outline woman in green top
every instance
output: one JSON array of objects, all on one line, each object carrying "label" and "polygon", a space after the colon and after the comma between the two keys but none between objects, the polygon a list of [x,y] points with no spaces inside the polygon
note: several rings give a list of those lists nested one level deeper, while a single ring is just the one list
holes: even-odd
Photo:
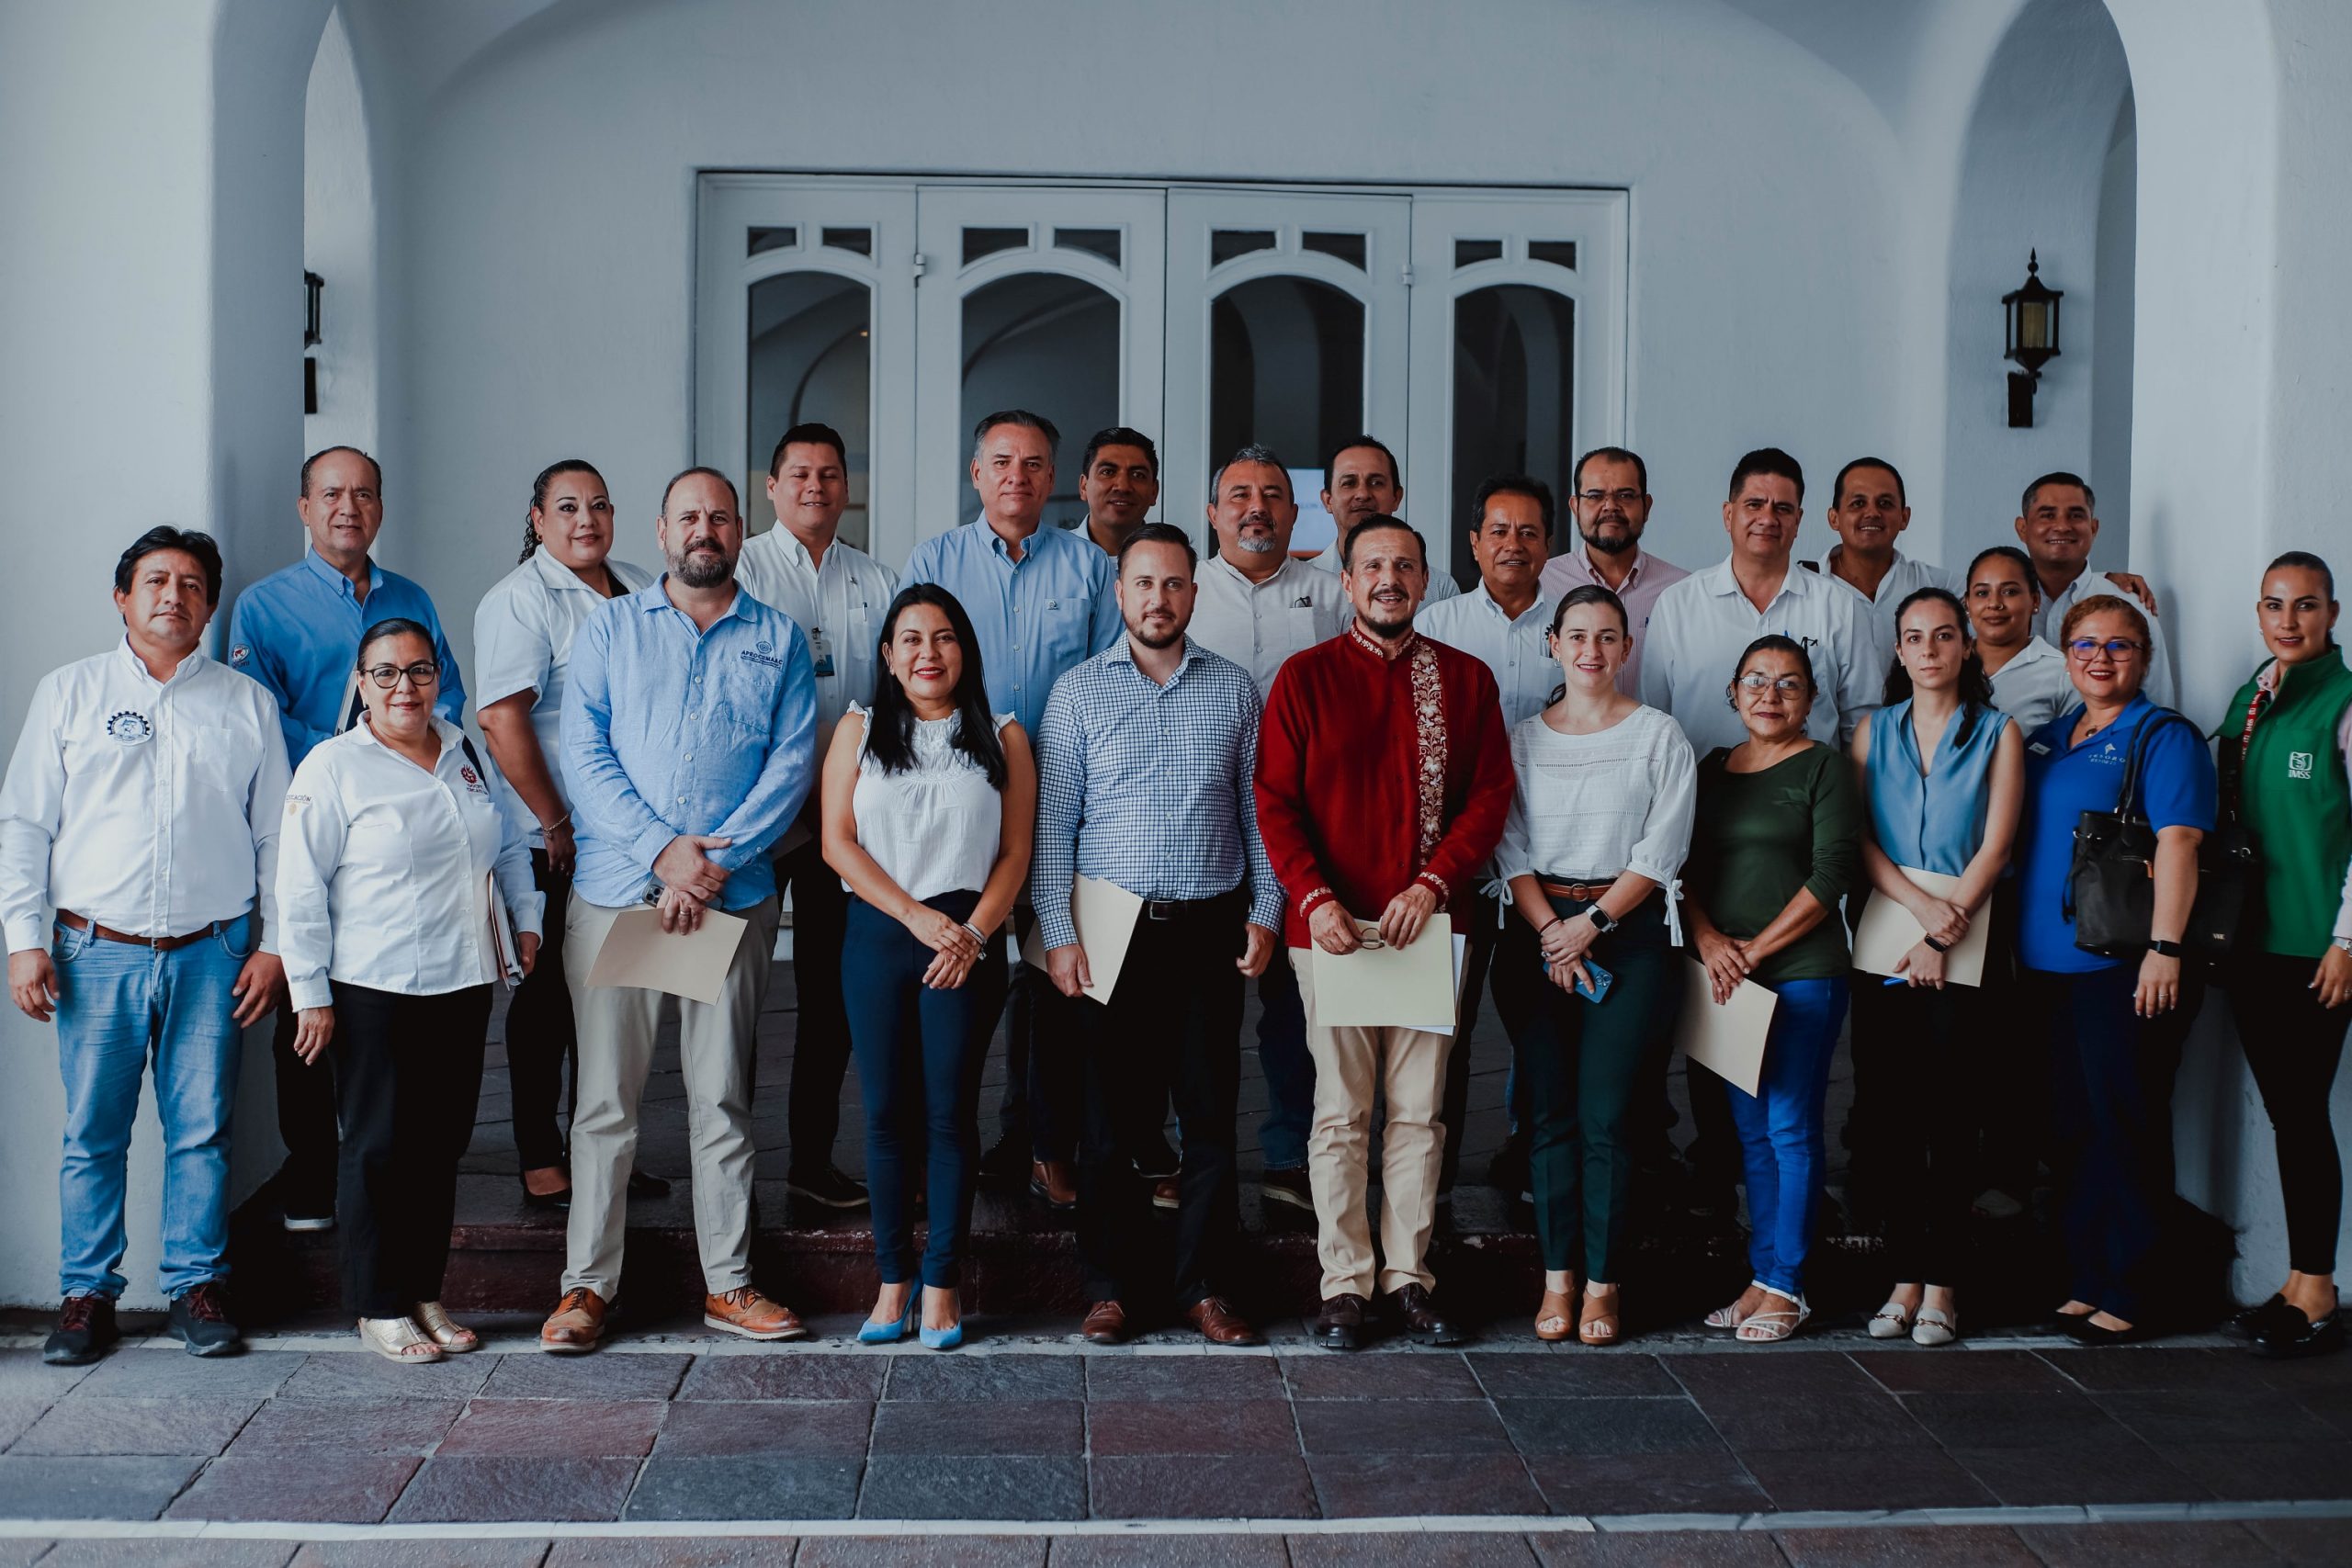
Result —
[{"label": "woman in green top", "polygon": [[1744,1342],[1771,1342],[1789,1338],[1810,1315],[1801,1280],[1826,1168],[1824,1105],[1829,1066],[1849,1000],[1847,936],[1835,910],[1859,876],[1863,807],[1850,771],[1838,750],[1810,739],[1804,726],[1818,690],[1808,654],[1790,637],[1768,635],[1747,647],[1727,693],[1749,733],[1747,741],[1709,754],[1698,770],[1698,819],[1685,872],[1686,916],[1719,1005],[1746,980],[1778,995],[1756,1097],[1733,1085],[1727,1090],[1742,1146],[1750,1217],[1751,1283],[1736,1301],[1707,1316],[1708,1325],[1733,1328]]},{"label": "woman in green top", "polygon": [[2347,778],[2347,744],[2352,744],[2352,675],[2333,636],[2338,613],[2331,571],[2317,556],[2293,551],[2274,561],[2264,575],[2256,614],[2270,658],[2237,693],[2221,728],[2221,775],[2225,808],[2233,807],[2253,837],[2257,868],[2228,983],[2231,1005],[2245,1054],[2274,1127],[2287,1225],[2290,1271],[2280,1291],[2232,1321],[2263,1355],[2291,1358],[2341,1349],[2345,1342],[2333,1273],[2342,1209],[2343,1174],[2328,1109],[2352,1002],[2352,781]]}]

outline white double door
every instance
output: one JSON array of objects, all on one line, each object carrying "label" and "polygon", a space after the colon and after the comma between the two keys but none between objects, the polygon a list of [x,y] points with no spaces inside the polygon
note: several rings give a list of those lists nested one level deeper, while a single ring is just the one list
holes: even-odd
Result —
[{"label": "white double door", "polygon": [[1080,517],[1080,458],[1091,434],[1115,423],[1157,439],[1163,467],[1159,516],[1203,536],[1212,468],[1245,441],[1272,446],[1296,474],[1312,528],[1323,455],[1348,434],[1374,433],[1405,457],[1408,514],[1445,551],[1469,466],[1529,468],[1565,491],[1564,452],[1621,437],[1623,402],[1623,195],[1616,192],[1407,192],[1120,184],[980,185],[716,174],[703,178],[699,215],[695,444],[699,460],[743,476],[755,527],[772,516],[763,493],[770,451],[786,427],[810,420],[835,425],[850,448],[853,499],[844,534],[894,563],[922,538],[977,514],[967,472],[975,422],[1000,408],[1028,407],[1053,420],[1063,434],[1049,522]]}]

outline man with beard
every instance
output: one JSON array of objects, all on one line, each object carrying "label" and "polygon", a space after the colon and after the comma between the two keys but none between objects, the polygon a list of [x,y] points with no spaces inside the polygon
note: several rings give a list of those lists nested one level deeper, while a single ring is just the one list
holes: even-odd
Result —
[{"label": "man with beard", "polygon": [[1897,611],[1905,599],[1923,587],[1938,587],[1958,594],[1962,586],[1953,572],[1902,554],[1895,543],[1912,518],[1902,478],[1890,462],[1868,457],[1849,461],[1838,473],[1826,520],[1838,539],[1822,563],[1804,562],[1805,568],[1852,592],[1859,599],[1870,641],[1864,667],[1883,685],[1895,651]]},{"label": "man with beard", "polygon": [[1646,489],[1646,465],[1637,454],[1619,446],[1602,446],[1583,456],[1573,473],[1571,506],[1582,546],[1551,560],[1541,574],[1544,590],[1555,604],[1577,585],[1597,584],[1615,593],[1627,610],[1630,652],[1616,679],[1620,691],[1638,697],[1643,653],[1654,608],[1668,587],[1690,575],[1686,570],[1643,551],[1639,544],[1651,513],[1652,498]]},{"label": "man with beard", "polygon": [[1111,426],[1093,434],[1085,449],[1080,468],[1080,496],[1089,511],[1083,531],[1105,554],[1115,558],[1125,541],[1142,525],[1159,495],[1159,457],[1151,438],[1129,427]]},{"label": "man with beard", "polygon": [[[715,469],[690,468],[666,487],[656,535],[668,571],[647,589],[601,605],[576,634],[561,724],[564,761],[573,789],[578,862],[565,933],[578,1035],[578,1100],[571,1133],[571,1190],[562,1299],[541,1330],[542,1349],[578,1353],[598,1343],[622,1271],[626,1184],[639,1136],[639,1104],[661,1022],[674,1008],[688,1110],[696,1234],[706,1288],[705,1324],[749,1338],[775,1341],[806,1334],[796,1314],[752,1286],[749,1263],[754,1147],[750,1109],[755,1026],[767,987],[779,907],[768,850],[793,820],[813,784],[818,704],[808,639],[792,618],[741,590],[733,578],[743,534],[734,486]],[[620,915],[654,899],[664,931],[694,932],[712,908],[743,921],[717,1002],[703,1003],[645,988],[586,986],[594,960]]]},{"label": "man with beard", "polygon": [[[1346,632],[1292,659],[1276,677],[1264,721],[1257,781],[1260,818],[1270,859],[1286,893],[1286,942],[1302,974],[1317,1087],[1308,1161],[1319,1224],[1322,1304],[1314,1337],[1328,1348],[1355,1348],[1375,1284],[1407,1332],[1422,1344],[1459,1343],[1461,1332],[1435,1310],[1426,1261],[1443,1137],[1439,1114],[1450,1037],[1419,1028],[1321,1026],[1305,949],[1310,942],[1336,955],[1363,947],[1359,920],[1376,920],[1379,941],[1401,948],[1420,938],[1432,915],[1453,907],[1498,845],[1514,786],[1495,679],[1478,660],[1417,634],[1414,624],[1428,570],[1421,536],[1395,517],[1374,516],[1342,537],[1343,579],[1357,617]],[[1380,1268],[1377,1277],[1366,1209],[1367,1150],[1374,1097],[1385,1098]]]},{"label": "man with beard", "polygon": [[[1400,470],[1394,452],[1372,434],[1357,434],[1344,439],[1326,458],[1321,502],[1335,523],[1335,545],[1314,557],[1311,565],[1335,576],[1343,570],[1340,544],[1355,525],[1375,515],[1402,516],[1404,497]],[[1422,602],[1432,604],[1457,596],[1462,592],[1450,574],[1442,572],[1430,576]]]},{"label": "man with beard", "polygon": [[2079,475],[2059,470],[2036,479],[2025,489],[2015,529],[2030,559],[2041,594],[2033,623],[2033,633],[2053,642],[2069,609],[2082,598],[2102,593],[2135,596],[2146,610],[2150,637],[2146,694],[2159,706],[2172,705],[2175,690],[2173,671],[2152,588],[2137,574],[2091,571],[2087,559],[2099,530],[2093,491]]},{"label": "man with beard", "polygon": [[[1272,956],[1283,901],[1260,838],[1253,785],[1261,705],[1248,671],[1186,637],[1196,595],[1197,554],[1182,530],[1157,523],[1140,527],[1119,550],[1117,596],[1126,637],[1057,681],[1038,732],[1039,809],[1031,885],[1052,982],[1070,1002],[1084,1085],[1077,1219],[1091,1304],[1082,1331],[1094,1343],[1117,1344],[1168,1296],[1170,1279],[1156,1250],[1136,1159],[1157,1145],[1171,1091],[1182,1141],[1173,1275],[1173,1303],[1212,1344],[1256,1344],[1260,1337],[1220,1296],[1238,1228],[1234,1139],[1243,979],[1261,974]],[[1105,1002],[1084,996],[1092,976],[1070,911],[1074,876],[1110,881],[1144,901],[1114,987]]]}]

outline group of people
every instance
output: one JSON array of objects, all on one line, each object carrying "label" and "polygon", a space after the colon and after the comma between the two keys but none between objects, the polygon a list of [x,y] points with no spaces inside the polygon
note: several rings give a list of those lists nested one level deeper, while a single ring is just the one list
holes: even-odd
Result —
[{"label": "group of people", "polygon": [[[458,663],[424,592],[374,563],[383,475],[365,453],[331,447],[302,467],[303,558],[243,592],[219,663],[203,651],[222,565],[206,535],[155,527],[116,567],[124,642],[41,682],[0,794],[0,899],[14,1001],[58,1027],[66,1099],[61,1315],[49,1359],[85,1361],[115,1337],[130,1126],[151,1060],[165,1143],[162,1275],[175,1332],[198,1355],[232,1351],[223,1213],[240,1029],[276,1007],[281,1208],[289,1228],[341,1227],[345,1303],[371,1349],[419,1363],[480,1345],[440,1304],[458,1163],[471,1133],[494,987],[514,987],[505,1030],[524,1202],[567,1211],[566,1265],[543,1349],[594,1349],[618,1292],[646,1073],[664,1018],[677,1020],[707,1323],[762,1341],[808,1331],[751,1279],[753,1038],[787,888],[798,999],[788,1185],[803,1200],[871,1209],[878,1287],[860,1339],[954,1347],[975,1181],[1010,1174],[1076,1217],[1094,1343],[1179,1316],[1216,1345],[1259,1338],[1238,1308],[1239,1038],[1247,986],[1259,987],[1264,1199],[1313,1213],[1322,1276],[1315,1341],[1351,1349],[1382,1321],[1427,1344],[1464,1337],[1436,1300],[1428,1244],[1458,1163],[1472,1021],[1485,987],[1512,1045],[1511,1122],[1545,1268],[1536,1336],[1615,1342],[1633,1193],[1674,1119],[1666,1081],[1685,992],[1774,994],[1757,1091],[1690,1069],[1693,1190],[1724,1212],[1746,1187],[1753,1281],[1707,1321],[1751,1342],[1796,1333],[1823,1185],[1829,1061],[1851,1010],[1857,1171],[1883,1204],[1893,1289],[1871,1333],[1951,1343],[1980,1188],[2030,1191],[2038,1157],[2056,1174],[2070,1279],[2058,1320],[2086,1341],[2133,1338],[2162,1324],[2173,1072],[2211,969],[2224,985],[2278,1134],[2293,1272],[2234,1325],[2274,1355],[2337,1348],[2333,1252],[2343,1185],[2326,1102],[2352,1000],[2352,694],[2324,563],[2282,556],[2259,584],[2266,660],[2213,733],[2180,718],[2147,585],[2090,570],[2096,501],[2072,473],[2030,484],[2008,545],[1951,574],[1900,552],[1910,513],[1894,466],[1859,458],[1836,478],[1824,558],[1795,561],[1804,475],[1777,448],[1742,457],[1723,502],[1728,558],[1689,573],[1644,549],[1652,501],[1642,458],[1609,446],[1576,465],[1573,547],[1554,557],[1555,496],[1529,475],[1494,475],[1463,520],[1477,586],[1433,571],[1392,452],[1362,435],[1325,463],[1338,545],[1296,559],[1290,468],[1254,445],[1216,469],[1205,560],[1185,530],[1153,522],[1159,456],[1143,433],[1113,426],[1084,448],[1082,528],[1044,527],[1059,434],[1017,409],[980,421],[970,466],[980,517],[922,543],[899,573],[839,537],[850,468],[842,437],[820,423],[785,432],[766,479],[777,526],[752,537],[729,478],[690,468],[661,496],[658,575],[615,559],[616,506],[592,465],[559,462],[535,481],[522,559],[475,615],[475,747]],[[1317,988],[1311,956],[1428,941],[1441,914],[1464,940],[1456,1029],[1365,1025]],[[2077,817],[2115,810],[2125,780],[2153,835],[2154,923],[2144,952],[2078,946],[2070,878]],[[586,982],[615,923],[650,907],[662,930],[732,941],[716,1001]],[[2253,845],[2243,929],[2218,968],[2185,953],[2204,837],[2223,822]],[[1901,903],[1923,933],[1890,976],[1856,971],[1848,931],[1870,897]],[[1088,887],[1110,883],[1140,905],[1115,975],[1080,940]],[[1001,1014],[1009,1041],[1001,1143],[980,1152],[978,1082]],[[853,1061],[864,1093],[865,1181],[834,1165],[841,1087]],[[1996,1059],[1999,1105],[1951,1091],[1962,1054]],[[1989,921],[1982,983],[1956,983],[1947,955]]]}]

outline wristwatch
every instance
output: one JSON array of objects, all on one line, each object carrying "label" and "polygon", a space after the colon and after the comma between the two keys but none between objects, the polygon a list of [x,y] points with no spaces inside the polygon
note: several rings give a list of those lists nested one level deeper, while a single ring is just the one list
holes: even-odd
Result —
[{"label": "wristwatch", "polygon": [[2148,952],[2164,956],[2179,957],[2183,955],[2184,950],[2183,945],[2178,942],[2157,939],[2151,939],[2147,945]]},{"label": "wristwatch", "polygon": [[2352,955],[2352,937],[2334,937],[2332,941],[2332,945],[2348,955]]},{"label": "wristwatch", "polygon": [[1608,934],[1616,930],[1620,922],[1610,915],[1596,902],[1585,911],[1600,934]]}]

